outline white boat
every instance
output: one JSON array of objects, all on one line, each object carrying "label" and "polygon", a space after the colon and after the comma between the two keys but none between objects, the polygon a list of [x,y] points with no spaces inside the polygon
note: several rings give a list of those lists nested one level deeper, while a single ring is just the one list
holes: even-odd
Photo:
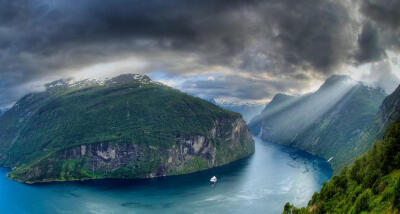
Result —
[{"label": "white boat", "polygon": [[211,183],[216,183],[217,181],[217,180],[216,176],[213,176],[210,180]]},{"label": "white boat", "polygon": [[330,162],[335,158],[333,157],[332,157],[328,159],[328,162]]}]

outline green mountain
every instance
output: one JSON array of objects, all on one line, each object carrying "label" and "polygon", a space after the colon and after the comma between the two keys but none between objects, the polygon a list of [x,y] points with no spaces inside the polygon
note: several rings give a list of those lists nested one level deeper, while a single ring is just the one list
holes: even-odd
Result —
[{"label": "green mountain", "polygon": [[360,82],[357,82],[346,76],[338,75],[334,75],[328,79],[316,92],[300,96],[276,95],[259,116],[255,118],[250,122],[249,126],[254,135],[259,135],[262,139],[296,147],[327,159],[331,159],[331,163],[335,173],[337,173],[345,166],[351,163],[357,155],[361,154],[369,149],[370,144],[364,148],[358,148],[359,144],[357,144],[359,138],[374,120],[381,104],[386,95],[382,89],[370,87]]},{"label": "green mountain", "polygon": [[[288,203],[285,206],[283,213],[287,214],[292,213],[357,213],[391,213],[396,214],[400,213],[400,120],[400,111],[399,107],[400,99],[400,87],[394,93],[386,98],[378,114],[378,120],[374,122],[370,129],[372,131],[371,136],[375,136],[380,137],[381,130],[376,131],[377,123],[382,129],[386,129],[385,136],[380,140],[376,141],[372,148],[368,153],[357,159],[350,168],[344,168],[339,175],[333,177],[332,180],[324,184],[319,194],[315,193],[307,207],[299,209]],[[360,138],[360,143],[364,143],[363,138]],[[391,124],[389,128],[385,128],[387,124]]]},{"label": "green mountain", "polygon": [[[356,137],[350,139],[347,145],[349,146],[342,148],[341,152],[350,156],[357,157],[369,151],[373,144],[375,140],[379,140],[383,139],[386,129],[394,122],[400,117],[400,89],[398,89],[384,99],[384,100],[373,120],[368,124],[367,128],[362,130]],[[345,163],[348,164],[349,162]]]},{"label": "green mountain", "polygon": [[377,115],[368,128],[359,137],[356,142],[358,148],[362,148],[362,144],[369,144],[372,138],[377,139],[369,151],[365,154],[356,160],[350,168],[344,168],[339,175],[333,177],[329,182],[325,183],[319,193],[315,193],[307,207],[297,208],[287,202],[283,213],[303,214],[310,213],[389,213],[397,214],[400,213],[400,86],[395,91],[385,99]]},{"label": "green mountain", "polygon": [[349,168],[344,168],[340,174],[334,177],[328,182],[324,184],[320,192],[314,194],[307,207],[299,209],[288,203],[284,207],[284,214],[302,214],[311,213],[315,214],[336,213],[375,213],[396,214],[400,213],[400,124],[396,122],[389,127],[383,140],[377,141],[369,152],[355,161],[353,165]]},{"label": "green mountain", "polygon": [[29,94],[20,100],[0,118],[0,165],[13,168],[8,177],[25,183],[106,178],[144,178],[189,173],[226,164],[254,153],[254,143],[246,125],[239,114],[224,110],[217,106],[201,99],[193,97],[172,88],[150,80],[147,76],[130,74],[119,76],[102,82],[91,80],[76,82],[69,80],[60,80],[47,84],[44,92]]}]

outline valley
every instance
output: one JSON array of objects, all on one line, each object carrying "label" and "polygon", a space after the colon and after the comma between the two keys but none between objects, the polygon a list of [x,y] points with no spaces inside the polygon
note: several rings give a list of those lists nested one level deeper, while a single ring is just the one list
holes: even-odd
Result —
[{"label": "valley", "polygon": [[[24,214],[28,212],[32,214],[85,213],[142,213],[146,214],[155,213],[218,213],[225,214],[250,212],[255,213],[275,214],[281,212],[285,203],[289,200],[297,206],[305,206],[313,193],[321,188],[322,183],[328,180],[332,173],[330,166],[325,160],[293,148],[263,141],[254,136],[256,153],[249,157],[227,165],[191,174],[147,179],[121,180],[95,180],[80,182],[65,182],[28,185],[10,180],[5,176],[9,171],[5,169],[0,169],[0,209],[16,214]],[[209,183],[209,179],[215,175],[219,181],[213,186]]]},{"label": "valley", "polygon": [[266,214],[400,214],[400,12],[400,0],[182,0],[114,0],[110,1],[32,0],[0,0],[0,214]]},{"label": "valley", "polygon": [[[278,94],[274,98],[265,108],[260,115],[257,116],[250,122],[249,127],[254,135],[259,135],[262,139],[286,145],[293,146],[322,157],[327,160],[331,158],[331,163],[335,173],[338,173],[344,167],[348,165],[358,156],[367,151],[373,142],[367,142],[362,145],[358,143],[360,137],[364,136],[367,131],[379,118],[378,113],[384,99],[387,95],[382,89],[365,85],[364,83],[355,81],[347,76],[336,76],[329,77],[322,86],[315,92],[300,96],[290,96],[282,94]],[[371,136],[372,141],[375,135]],[[375,131],[369,131],[370,134]]]}]

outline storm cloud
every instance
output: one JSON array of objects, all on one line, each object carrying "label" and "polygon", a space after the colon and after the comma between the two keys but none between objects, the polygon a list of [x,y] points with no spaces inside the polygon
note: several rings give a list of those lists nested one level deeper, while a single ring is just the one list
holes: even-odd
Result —
[{"label": "storm cloud", "polygon": [[[358,65],[385,59],[385,50],[398,51],[400,46],[398,22],[399,12],[394,9],[400,2],[391,0],[389,4],[382,4],[378,1],[363,1],[299,0],[295,1],[287,0],[172,0],[168,1],[156,0],[141,1],[137,0],[88,1],[16,0],[12,1],[0,0],[0,108],[12,103],[20,96],[33,90],[32,85],[48,80],[69,75],[96,64],[116,62],[122,59],[134,58],[144,61],[145,66],[140,70],[132,70],[132,72],[150,73],[156,71],[162,71],[174,76],[184,76],[221,70],[222,78],[212,82],[200,80],[186,81],[182,86],[182,90],[199,91],[206,89],[215,96],[230,96],[238,98],[265,99],[269,98],[276,92],[286,92],[290,90],[299,90],[311,84],[316,78],[320,80],[336,72],[343,65]],[[363,20],[354,19],[354,5],[358,6]],[[250,74],[262,79],[247,78]]]},{"label": "storm cloud", "polygon": [[371,23],[368,23],[363,26],[362,32],[359,37],[358,40],[359,50],[357,55],[356,58],[359,63],[375,61],[379,61],[385,57],[385,49],[380,45],[378,30],[374,27],[373,27]]},{"label": "storm cloud", "polygon": [[221,97],[234,97],[245,100],[257,100],[272,96],[281,91],[288,91],[294,89],[299,89],[303,87],[307,83],[300,81],[286,81],[282,80],[278,81],[270,80],[247,78],[235,76],[228,75],[213,79],[195,80],[191,80],[185,81],[182,85],[188,92],[202,96]]}]

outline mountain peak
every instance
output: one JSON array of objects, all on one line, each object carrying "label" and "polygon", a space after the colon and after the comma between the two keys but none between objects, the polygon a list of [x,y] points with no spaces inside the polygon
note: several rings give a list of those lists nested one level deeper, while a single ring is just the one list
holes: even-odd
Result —
[{"label": "mountain peak", "polygon": [[326,81],[338,81],[343,80],[341,81],[346,80],[352,80],[352,78],[350,76],[341,74],[334,74],[330,76]]},{"label": "mountain peak", "polygon": [[350,76],[346,75],[339,75],[335,74],[335,75],[330,76],[322,85],[319,89],[319,90],[329,88],[335,86],[337,86],[339,83],[340,85],[344,84],[348,85],[349,84],[354,85],[358,83],[358,82],[351,78]]},{"label": "mountain peak", "polygon": [[136,81],[138,81],[142,83],[151,83],[152,81],[148,76],[139,74],[127,73],[129,74],[122,74],[105,81],[105,84],[108,85],[125,84],[130,83]]},{"label": "mountain peak", "polygon": [[271,102],[280,101],[292,98],[294,97],[286,94],[280,93],[279,93],[275,95],[271,101]]},{"label": "mountain peak", "polygon": [[350,77],[351,76],[345,75],[341,75],[335,74],[331,76],[327,79],[326,79],[325,83],[327,84],[331,84],[341,82],[351,81],[355,82],[357,82]]},{"label": "mountain peak", "polygon": [[46,83],[45,86],[47,88],[53,88],[63,86],[68,86],[72,82],[74,81],[70,78],[63,78],[65,79],[60,79],[53,81],[49,83]]},{"label": "mountain peak", "polygon": [[71,78],[67,78],[56,80],[52,82],[45,84],[45,88],[49,90],[59,90],[71,88],[79,88],[96,85],[100,85],[113,86],[126,84],[134,82],[139,82],[143,84],[148,84],[153,82],[148,76],[139,74],[128,73],[126,74],[122,74],[111,78],[101,79],[91,79],[75,80]]}]

